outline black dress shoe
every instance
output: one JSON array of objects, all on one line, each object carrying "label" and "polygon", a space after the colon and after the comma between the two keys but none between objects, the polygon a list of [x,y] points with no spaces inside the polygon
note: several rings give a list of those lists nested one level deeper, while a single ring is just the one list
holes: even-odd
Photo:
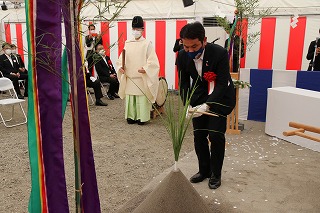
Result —
[{"label": "black dress shoe", "polygon": [[107,94],[106,97],[110,100],[114,100],[114,98],[111,94]]},{"label": "black dress shoe", "polygon": [[24,99],[24,96],[20,95],[17,95],[18,99]]},{"label": "black dress shoe", "polygon": [[147,122],[142,122],[139,120],[137,121],[138,125],[143,125]]},{"label": "black dress shoe", "polygon": [[120,98],[118,94],[116,93],[115,93],[111,95],[115,98]]},{"label": "black dress shoe", "polygon": [[129,124],[133,124],[137,122],[138,121],[128,118],[127,119],[127,123]]},{"label": "black dress shoe", "polygon": [[96,101],[95,105],[98,106],[108,106],[108,104],[103,102],[103,101],[99,99],[99,100]]},{"label": "black dress shoe", "polygon": [[197,183],[201,182],[207,178],[211,176],[209,175],[203,175],[199,173],[201,172],[198,172],[198,173],[194,175],[190,178],[190,182],[193,183]]},{"label": "black dress shoe", "polygon": [[221,185],[221,175],[220,177],[216,177],[213,175],[212,175],[209,180],[208,185],[210,189],[216,189],[220,187]]}]

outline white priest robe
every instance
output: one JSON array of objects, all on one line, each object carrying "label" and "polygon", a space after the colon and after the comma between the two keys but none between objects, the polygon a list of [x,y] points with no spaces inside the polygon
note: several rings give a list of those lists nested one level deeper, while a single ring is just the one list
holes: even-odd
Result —
[{"label": "white priest robe", "polygon": [[[119,90],[118,95],[119,93],[120,98],[124,99],[126,95],[145,95],[150,102],[153,103],[155,102],[158,90],[159,82],[159,71],[160,67],[158,58],[154,49],[151,42],[142,37],[138,40],[133,39],[131,40],[127,40],[124,47],[125,51],[125,74],[120,73],[118,69],[122,67],[122,52],[117,62],[117,73],[120,84]],[[137,70],[143,68],[147,73],[139,73]]]}]

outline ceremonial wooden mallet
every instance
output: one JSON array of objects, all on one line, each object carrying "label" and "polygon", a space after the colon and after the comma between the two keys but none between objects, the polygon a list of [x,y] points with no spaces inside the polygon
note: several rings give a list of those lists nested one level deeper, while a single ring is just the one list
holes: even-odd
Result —
[{"label": "ceremonial wooden mallet", "polygon": [[124,48],[122,51],[122,67],[124,71],[125,69],[125,55],[126,51]]},{"label": "ceremonial wooden mallet", "polygon": [[206,115],[220,117],[216,114],[208,112],[204,112],[195,110],[188,110],[189,113],[196,113],[205,114]]},{"label": "ceremonial wooden mallet", "polygon": [[320,142],[320,138],[305,134],[305,133],[303,132],[308,131],[320,134],[320,128],[303,124],[298,123],[294,122],[289,122],[289,126],[291,127],[298,128],[295,130],[287,131],[283,132],[283,135],[286,136],[291,136],[295,135],[312,140],[318,142]]}]

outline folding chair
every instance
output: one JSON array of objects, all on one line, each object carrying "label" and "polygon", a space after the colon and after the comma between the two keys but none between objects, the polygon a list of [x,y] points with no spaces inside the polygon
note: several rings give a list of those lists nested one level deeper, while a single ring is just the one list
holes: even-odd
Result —
[{"label": "folding chair", "polygon": [[88,87],[86,88],[88,99],[91,101],[89,102],[88,100],[88,104],[91,106],[95,104],[95,103],[92,96],[90,91]]},{"label": "folding chair", "polygon": [[[26,100],[20,99],[18,99],[17,95],[14,89],[14,87],[11,80],[5,77],[1,77],[3,78],[0,78],[0,91],[8,91],[10,96],[9,98],[0,99],[0,104],[2,107],[0,109],[0,115],[1,119],[0,123],[5,123],[3,124],[7,127],[12,127],[20,125],[27,123],[27,117],[21,103],[25,101]],[[19,123],[11,124],[7,124],[7,122],[9,122],[13,119],[14,113],[14,105],[17,104],[19,105],[25,120]],[[2,113],[1,111],[5,108],[2,106],[7,106],[8,105],[12,105],[12,111],[11,118],[7,119],[4,118]]]},{"label": "folding chair", "polygon": [[107,96],[107,93],[109,89],[110,85],[110,83],[106,82],[102,82],[100,81],[102,92],[103,90],[103,95],[106,96]]}]

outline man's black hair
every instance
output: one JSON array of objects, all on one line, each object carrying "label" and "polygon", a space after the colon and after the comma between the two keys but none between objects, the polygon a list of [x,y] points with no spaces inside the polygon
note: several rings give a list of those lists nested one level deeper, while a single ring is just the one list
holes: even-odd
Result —
[{"label": "man's black hair", "polygon": [[91,28],[89,27],[94,27],[95,30],[95,25],[93,24],[89,24],[88,27],[89,30]]},{"label": "man's black hair", "polygon": [[6,42],[5,41],[2,45],[2,50],[5,46],[9,45],[7,46],[11,47],[11,44]]},{"label": "man's black hair", "polygon": [[205,30],[203,26],[200,22],[193,22],[195,23],[190,23],[186,25],[181,29],[180,33],[180,37],[183,39],[199,39],[199,41],[203,42],[205,37]]}]

